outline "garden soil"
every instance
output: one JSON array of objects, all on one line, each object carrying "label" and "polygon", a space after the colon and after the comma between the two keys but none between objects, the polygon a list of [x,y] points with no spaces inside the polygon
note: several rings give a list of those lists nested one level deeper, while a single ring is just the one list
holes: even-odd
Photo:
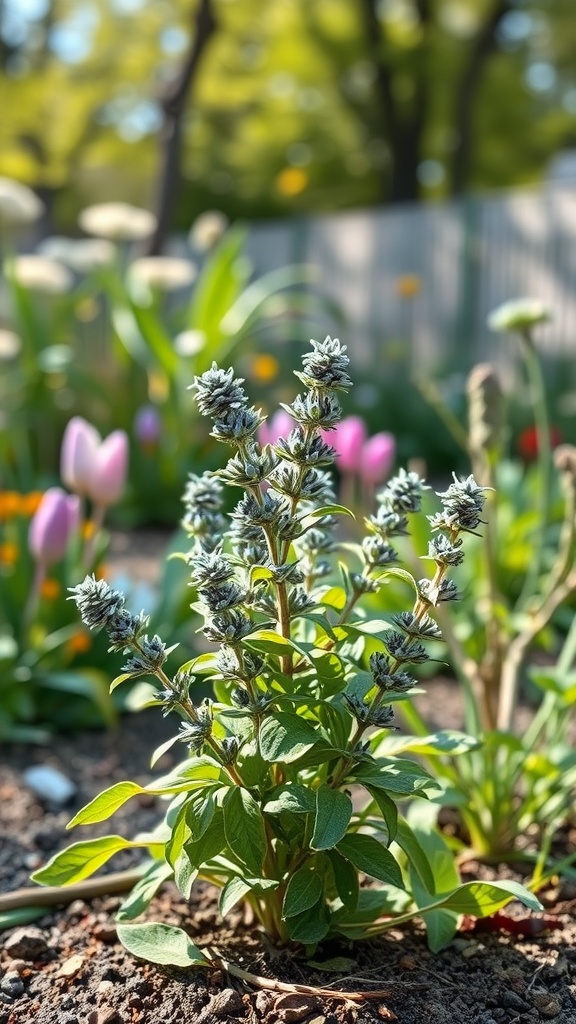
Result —
[{"label": "garden soil", "polygon": [[[213,970],[164,968],[138,961],[123,949],[116,937],[114,915],[122,897],[113,894],[48,909],[42,919],[0,933],[0,1024],[257,1024],[348,1024],[389,1021],[411,1024],[531,1024],[541,1021],[576,1024],[576,885],[555,880],[541,896],[545,911],[530,916],[519,904],[511,904],[496,922],[466,922],[454,942],[437,955],[428,951],[423,928],[417,925],[388,932],[379,940],[353,945],[344,941],[320,948],[310,965],[304,956],[271,947],[250,919],[239,912],[222,923],[218,915],[215,889],[200,884],[188,905],[170,883],[162,889],[143,917],[184,927],[197,946],[216,946],[222,959],[263,979],[248,984],[226,970],[225,964]],[[151,750],[171,734],[175,724],[152,709],[124,718],[116,731],[60,738],[50,747],[9,746],[0,754],[0,894],[28,885],[30,872],[71,841],[112,831],[128,836],[153,828],[161,815],[161,805],[150,797],[134,799],[117,812],[112,822],[66,832],[66,824],[75,811],[105,787],[126,778],[145,783],[153,777],[148,766]],[[36,797],[22,779],[26,768],[39,763],[56,767],[75,783],[76,794],[64,810]],[[457,690],[448,680],[429,681],[426,712],[442,726],[458,725]],[[134,866],[134,852],[124,850],[107,868],[116,871]],[[169,752],[154,772],[170,770],[176,755]],[[568,834],[563,841],[573,848],[576,834]],[[486,868],[470,864],[471,875]]]}]

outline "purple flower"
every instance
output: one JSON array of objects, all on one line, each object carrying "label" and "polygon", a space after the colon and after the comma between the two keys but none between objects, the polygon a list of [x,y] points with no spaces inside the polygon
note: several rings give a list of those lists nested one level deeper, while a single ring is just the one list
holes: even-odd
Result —
[{"label": "purple flower", "polygon": [[340,471],[344,473],[353,473],[358,471],[362,451],[367,435],[366,426],[362,418],[358,416],[351,415],[341,420],[333,431],[326,432],[325,440],[336,450],[336,463]]},{"label": "purple flower", "polygon": [[79,525],[80,519],[80,502],[78,496],[68,494],[60,487],[53,487],[46,491],[30,523],[29,536],[29,548],[32,555],[37,562],[45,566],[58,562],[65,554],[70,538]]},{"label": "purple flower", "polygon": [[83,496],[87,495],[96,455],[101,441],[98,431],[82,417],[76,416],[69,421],[64,433],[61,449],[60,467],[62,480],[68,488],[76,494]]},{"label": "purple flower", "polygon": [[153,448],[158,442],[161,435],[162,427],[160,415],[156,406],[149,404],[140,407],[136,413],[134,421],[134,434],[139,444],[146,448]]},{"label": "purple flower", "polygon": [[362,449],[359,462],[359,472],[364,485],[373,486],[385,480],[390,474],[395,458],[395,440],[392,434],[385,432],[380,432],[368,439]]},{"label": "purple flower", "polygon": [[260,425],[258,432],[258,438],[261,445],[276,443],[279,439],[288,437],[295,425],[293,418],[284,410],[280,408],[271,418]]},{"label": "purple flower", "polygon": [[115,430],[99,446],[95,455],[87,487],[87,493],[89,497],[96,505],[105,506],[111,505],[118,501],[122,495],[126,482],[128,467],[128,436],[124,430]]}]

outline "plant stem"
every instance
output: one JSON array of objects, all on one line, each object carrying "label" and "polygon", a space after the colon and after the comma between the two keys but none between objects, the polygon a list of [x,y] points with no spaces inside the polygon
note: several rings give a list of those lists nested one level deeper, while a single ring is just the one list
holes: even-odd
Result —
[{"label": "plant stem", "polygon": [[538,491],[538,528],[534,550],[519,601],[519,607],[525,606],[536,589],[539,575],[542,565],[550,509],[551,453],[550,430],[547,408],[545,383],[541,364],[528,328],[521,335],[523,353],[532,395],[537,439],[537,460],[540,479]]}]

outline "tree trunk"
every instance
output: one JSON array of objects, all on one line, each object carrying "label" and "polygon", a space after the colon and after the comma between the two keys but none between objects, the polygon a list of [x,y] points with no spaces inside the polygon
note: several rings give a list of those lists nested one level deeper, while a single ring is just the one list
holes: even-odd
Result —
[{"label": "tree trunk", "polygon": [[511,0],[496,0],[495,6],[474,40],[469,58],[464,68],[459,85],[456,91],[456,99],[454,117],[454,131],[456,143],[452,158],[451,195],[458,196],[464,192],[468,183],[474,134],[474,107],[478,89],[486,63],[496,46],[496,31],[503,17],[513,6]]},{"label": "tree trunk", "polygon": [[[384,55],[382,27],[378,15],[378,6],[376,0],[361,0],[366,35],[370,54],[376,70],[376,89],[390,151],[390,163],[382,178],[381,196],[383,201],[396,202],[416,200],[419,195],[418,168],[421,159],[422,143],[428,108],[426,81],[422,74],[418,75],[415,84],[415,94],[411,105],[403,111],[394,96],[392,74]],[[417,0],[417,10],[425,33],[430,16],[429,0]]]},{"label": "tree trunk", "polygon": [[179,184],[182,141],[182,121],[187,101],[195,83],[203,54],[210,39],[216,30],[217,24],[211,0],[200,0],[192,15],[192,36],[189,49],[180,71],[166,90],[161,102],[163,113],[163,123],[160,135],[161,163],[155,207],[157,227],[147,247],[147,254],[157,254],[161,252],[170,226],[171,217]]}]

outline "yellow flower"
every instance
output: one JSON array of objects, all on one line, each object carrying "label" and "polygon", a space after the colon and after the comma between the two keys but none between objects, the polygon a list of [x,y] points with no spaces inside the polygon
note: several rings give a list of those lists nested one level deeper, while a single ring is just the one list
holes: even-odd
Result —
[{"label": "yellow flower", "polygon": [[17,561],[19,552],[17,545],[11,542],[5,542],[0,545],[0,564],[9,566],[14,565]]},{"label": "yellow flower", "polygon": [[286,167],[276,176],[276,186],[281,195],[290,197],[299,195],[306,189],[309,183],[309,177],[306,171],[301,168],[295,167]]},{"label": "yellow flower", "polygon": [[408,299],[412,298],[420,293],[422,285],[421,278],[415,274],[404,274],[397,278],[395,284],[395,289],[396,293],[399,298]]},{"label": "yellow flower", "polygon": [[81,530],[81,536],[84,541],[88,541],[92,539],[96,531],[95,523],[91,520],[86,520],[82,523]]},{"label": "yellow flower", "polygon": [[62,589],[59,581],[53,578],[47,577],[42,582],[40,589],[40,596],[44,599],[51,601],[55,600],[60,594]]},{"label": "yellow flower", "polygon": [[266,353],[262,353],[253,357],[251,364],[251,373],[253,378],[260,383],[267,383],[275,379],[278,375],[280,369],[280,365],[278,361],[273,355]]}]

